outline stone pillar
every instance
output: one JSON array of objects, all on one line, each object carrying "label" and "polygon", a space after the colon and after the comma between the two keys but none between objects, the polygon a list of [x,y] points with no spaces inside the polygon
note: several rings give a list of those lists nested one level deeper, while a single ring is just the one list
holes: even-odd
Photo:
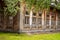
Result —
[{"label": "stone pillar", "polygon": [[33,13],[31,9],[30,14],[30,18],[29,22],[30,26],[30,30],[32,27],[32,19]]},{"label": "stone pillar", "polygon": [[45,9],[44,16],[44,28],[46,31],[46,21],[47,17],[46,19],[47,9]]},{"label": "stone pillar", "polygon": [[57,12],[56,15],[56,28],[57,30],[58,21]]},{"label": "stone pillar", "polygon": [[43,10],[42,17],[42,28],[43,30],[45,26],[44,25],[44,16],[45,12]]},{"label": "stone pillar", "polygon": [[51,28],[51,13],[53,12],[50,12],[50,20],[49,22],[50,26],[50,30]]},{"label": "stone pillar", "polygon": [[39,26],[38,21],[39,12],[36,12],[36,23],[37,31],[39,29],[38,26]]}]

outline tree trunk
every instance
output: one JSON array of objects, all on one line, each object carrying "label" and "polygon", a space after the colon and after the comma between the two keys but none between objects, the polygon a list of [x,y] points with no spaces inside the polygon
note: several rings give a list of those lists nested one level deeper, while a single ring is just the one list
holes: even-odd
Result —
[{"label": "tree trunk", "polygon": [[25,2],[21,2],[20,5],[20,14],[19,21],[20,19],[19,24],[19,32],[22,32],[24,25],[24,14]]},{"label": "tree trunk", "polygon": [[6,16],[4,16],[4,26],[3,30],[6,30],[7,24],[6,26],[7,22],[6,24],[7,20]]}]

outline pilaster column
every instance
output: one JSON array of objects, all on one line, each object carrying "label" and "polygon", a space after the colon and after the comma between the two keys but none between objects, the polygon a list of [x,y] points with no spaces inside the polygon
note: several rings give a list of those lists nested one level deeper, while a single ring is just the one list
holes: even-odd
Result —
[{"label": "pilaster column", "polygon": [[58,21],[57,12],[56,15],[56,28],[57,30]]},{"label": "pilaster column", "polygon": [[51,28],[51,13],[53,12],[50,12],[50,22],[49,20],[50,30]]},{"label": "pilaster column", "polygon": [[33,13],[31,9],[30,14],[30,20],[29,18],[30,29],[32,28],[32,19]]},{"label": "pilaster column", "polygon": [[45,12],[43,10],[42,17],[42,28],[43,30],[45,26],[44,25],[44,14]]}]

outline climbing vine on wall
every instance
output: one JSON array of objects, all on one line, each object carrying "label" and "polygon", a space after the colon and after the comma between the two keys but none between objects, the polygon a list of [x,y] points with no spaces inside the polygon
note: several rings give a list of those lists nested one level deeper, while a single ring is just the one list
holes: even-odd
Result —
[{"label": "climbing vine on wall", "polygon": [[[38,1],[34,0],[3,0],[5,4],[4,11],[5,16],[6,15],[10,15],[15,16],[16,15],[19,8],[17,4],[18,4],[18,1],[22,2],[23,1],[24,1],[29,4],[29,7],[33,5],[35,5],[35,8],[36,10],[39,9],[40,6],[40,10],[42,8],[46,8],[47,6],[47,9],[50,5],[49,6],[50,2],[49,0],[36,0]],[[60,2],[58,3],[56,8],[59,9],[60,9]]]},{"label": "climbing vine on wall", "polygon": [[18,5],[17,5],[19,0],[3,0],[5,4],[4,10],[4,14],[7,15],[15,16],[16,15],[19,8]]}]

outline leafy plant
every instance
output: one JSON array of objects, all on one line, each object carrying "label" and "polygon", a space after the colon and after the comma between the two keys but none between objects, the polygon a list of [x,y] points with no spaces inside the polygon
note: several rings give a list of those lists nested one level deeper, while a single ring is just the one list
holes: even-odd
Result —
[{"label": "leafy plant", "polygon": [[4,2],[6,6],[4,8],[4,14],[7,15],[15,16],[17,12],[17,11],[19,8],[17,4],[19,0],[4,0]]},{"label": "leafy plant", "polygon": [[45,8],[49,8],[51,1],[49,0],[26,0],[27,6],[30,10],[34,5],[34,10],[39,11],[37,10],[41,10]]}]

